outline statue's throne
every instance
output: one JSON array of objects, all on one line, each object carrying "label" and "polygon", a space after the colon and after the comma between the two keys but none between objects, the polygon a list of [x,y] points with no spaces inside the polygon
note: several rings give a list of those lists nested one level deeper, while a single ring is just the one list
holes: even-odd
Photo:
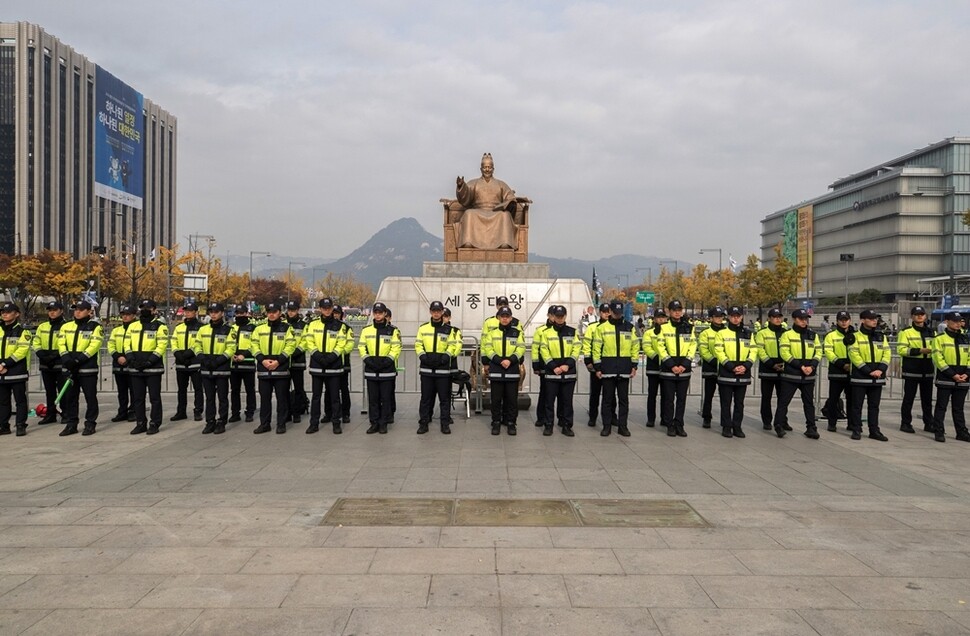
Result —
[{"label": "statue's throne", "polygon": [[459,223],[466,209],[457,200],[442,198],[444,223],[444,253],[446,262],[505,262],[528,263],[528,213],[531,200],[525,197],[516,197],[517,208],[513,216],[516,233],[516,247],[512,249],[498,249],[464,248],[458,246]]}]

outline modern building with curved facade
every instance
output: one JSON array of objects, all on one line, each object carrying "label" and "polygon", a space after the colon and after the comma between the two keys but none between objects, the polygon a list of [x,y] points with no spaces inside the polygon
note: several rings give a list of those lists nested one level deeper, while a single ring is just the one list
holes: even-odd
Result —
[{"label": "modern building with curved facade", "polygon": [[970,206],[970,137],[952,137],[834,181],[828,193],[772,213],[762,221],[762,262],[770,267],[775,259],[775,247],[781,242],[784,256],[807,268],[796,295],[804,300],[845,296],[870,288],[879,290],[887,303],[913,299],[917,293],[930,304],[945,292],[970,297],[970,230],[961,217]]}]

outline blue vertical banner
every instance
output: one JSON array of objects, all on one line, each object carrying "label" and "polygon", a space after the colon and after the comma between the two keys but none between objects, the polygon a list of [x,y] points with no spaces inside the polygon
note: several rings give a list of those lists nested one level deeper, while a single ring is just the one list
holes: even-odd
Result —
[{"label": "blue vertical banner", "polygon": [[123,204],[139,210],[143,208],[144,186],[144,96],[99,66],[96,70],[95,87],[94,132],[95,192],[97,196]]}]

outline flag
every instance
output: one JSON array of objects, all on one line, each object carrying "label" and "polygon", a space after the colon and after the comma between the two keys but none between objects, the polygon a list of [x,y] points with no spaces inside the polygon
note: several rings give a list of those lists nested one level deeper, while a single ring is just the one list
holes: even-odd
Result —
[{"label": "flag", "polygon": [[729,255],[729,263],[732,271],[735,272],[738,264],[737,262],[733,257],[733,255]]},{"label": "flag", "polygon": [[157,249],[153,248],[150,254],[149,259],[150,261],[154,261],[156,257],[156,250]]},{"label": "flag", "polygon": [[603,290],[600,282],[597,276],[595,271],[595,267],[593,267],[592,280],[592,287],[594,295],[594,300],[595,304],[599,304],[601,295],[603,294]]}]

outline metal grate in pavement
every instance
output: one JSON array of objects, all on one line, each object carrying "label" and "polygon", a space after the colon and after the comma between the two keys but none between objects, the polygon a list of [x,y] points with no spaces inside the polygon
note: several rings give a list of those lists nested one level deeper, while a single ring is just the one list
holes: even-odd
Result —
[{"label": "metal grate in pavement", "polygon": [[484,499],[394,498],[338,498],[322,521],[320,525],[367,526],[518,526],[553,527],[707,527],[707,522],[684,500],[576,499]]}]

